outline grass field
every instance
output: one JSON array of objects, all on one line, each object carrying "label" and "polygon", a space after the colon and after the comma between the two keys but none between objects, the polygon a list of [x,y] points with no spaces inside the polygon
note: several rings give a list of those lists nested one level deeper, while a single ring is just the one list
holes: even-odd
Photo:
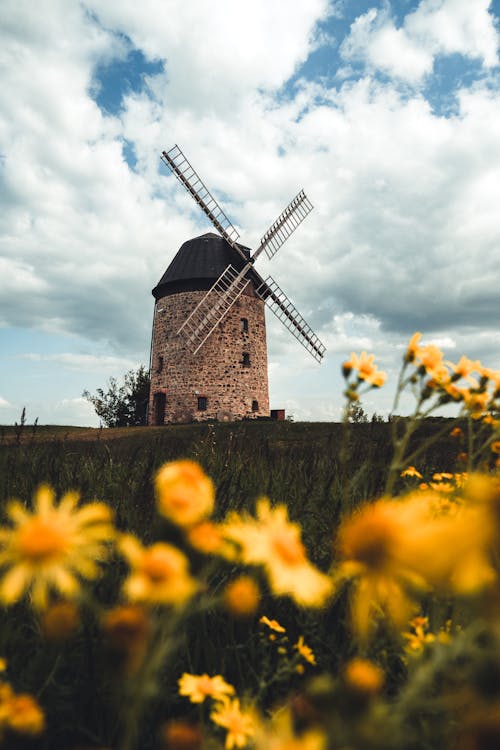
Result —
[{"label": "grass field", "polygon": [[[286,505],[291,519],[299,521],[310,560],[325,572],[332,562],[334,533],[342,516],[382,492],[392,454],[391,428],[389,423],[343,424],[257,421],[228,424],[192,424],[151,428],[95,429],[67,427],[0,427],[0,504],[16,497],[29,504],[39,485],[50,484],[59,495],[76,488],[85,502],[100,498],[112,507],[118,529],[136,534],[145,544],[167,539],[184,549],[180,534],[157,516],[152,477],[164,462],[188,457],[198,462],[216,485],[215,519],[221,519],[230,511],[253,510],[256,499],[263,495]],[[23,740],[22,748],[116,747],[121,700],[114,667],[99,631],[99,614],[94,611],[83,617],[78,634],[67,642],[46,645],[38,620],[23,601],[5,612],[0,625],[0,656],[5,654],[18,688],[33,694],[58,717],[57,725],[49,725],[42,739]],[[163,717],[176,717],[186,711],[177,693],[177,680],[182,672],[222,674],[239,690],[253,689],[264,707],[289,692],[300,679],[281,665],[275,646],[262,637],[254,617],[241,623],[230,618],[217,605],[186,618],[168,666],[161,676],[161,694],[150,703],[136,747],[158,748],[157,727]],[[322,615],[297,607],[290,599],[271,596],[263,579],[260,611],[286,624],[290,640],[305,632],[323,670],[332,674],[356,651],[346,618],[346,600],[342,595]],[[421,458],[420,469],[428,473],[455,469],[456,443],[446,436]],[[396,690],[405,667],[392,641],[380,638],[373,652],[390,677],[386,690]],[[99,607],[115,604],[124,575],[124,563],[114,562],[98,586]],[[239,567],[222,564],[209,580],[211,588],[220,592]],[[414,436],[415,444],[443,430],[443,420],[426,420]],[[194,572],[202,563],[190,553]]]}]

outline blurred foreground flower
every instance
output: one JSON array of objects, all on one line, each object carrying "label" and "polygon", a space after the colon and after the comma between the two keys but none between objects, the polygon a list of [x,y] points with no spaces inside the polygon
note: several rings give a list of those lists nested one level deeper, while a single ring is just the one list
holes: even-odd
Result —
[{"label": "blurred foreground flower", "polygon": [[344,671],[344,679],[347,686],[352,690],[358,694],[366,696],[373,695],[379,692],[383,686],[385,677],[382,669],[369,660],[360,658],[354,658],[346,664]]},{"label": "blurred foreground flower", "polygon": [[327,745],[326,736],[317,729],[312,729],[297,735],[294,730],[294,721],[289,707],[284,707],[275,712],[269,721],[259,723],[256,729],[254,742],[257,750],[323,750]]},{"label": "blurred foreground flower", "polygon": [[407,553],[407,533],[422,516],[421,506],[413,504],[408,506],[384,499],[364,507],[341,524],[337,539],[338,548],[344,560],[337,572],[338,580],[354,578],[351,605],[353,627],[361,638],[366,638],[376,616],[384,612],[397,627],[403,626],[408,620],[414,608],[414,602],[408,593],[408,587],[426,589],[426,582],[414,569]]},{"label": "blurred foreground flower", "polygon": [[8,683],[2,683],[0,686],[0,742],[2,741],[5,731],[9,730],[15,733],[28,736],[36,736],[42,733],[45,727],[45,720],[43,712],[34,698],[28,694],[16,694]]},{"label": "blurred foreground flower", "polygon": [[181,460],[164,464],[155,475],[155,486],[158,502],[158,511],[173,523],[183,527],[188,527],[198,523],[212,513],[214,505],[215,489],[212,481],[203,471],[199,464],[190,460]]},{"label": "blurred foreground flower", "polygon": [[5,571],[0,583],[0,600],[6,604],[13,604],[29,591],[35,608],[43,609],[48,605],[50,592],[54,590],[66,598],[76,597],[80,590],[80,578],[95,579],[100,575],[100,568],[96,563],[104,560],[108,555],[108,543],[114,539],[115,532],[111,522],[111,511],[106,505],[97,502],[78,508],[79,495],[73,491],[64,495],[59,504],[55,505],[55,494],[51,488],[42,485],[36,493],[34,513],[27,511],[19,501],[11,501],[7,507],[7,514],[14,528],[0,527],[0,564]]},{"label": "blurred foreground flower", "polygon": [[268,498],[261,498],[257,504],[257,519],[232,513],[223,527],[225,536],[240,547],[242,560],[245,564],[263,565],[272,590],[277,595],[289,595],[300,605],[310,607],[318,607],[323,605],[331,594],[332,586],[331,580],[308,561],[305,548],[302,542],[300,525],[289,521],[287,508],[283,504],[271,509]]},{"label": "blurred foreground flower", "polygon": [[250,576],[240,576],[227,585],[223,595],[223,602],[226,609],[235,617],[248,617],[256,612],[260,599],[260,590],[254,578]]},{"label": "blurred foreground flower", "polygon": [[135,536],[128,534],[122,536],[119,542],[119,548],[133,570],[123,584],[123,591],[128,600],[147,604],[182,605],[197,591],[199,586],[196,580],[190,576],[188,569],[188,559],[180,550],[169,544],[161,542],[156,543],[149,547],[144,547]]}]

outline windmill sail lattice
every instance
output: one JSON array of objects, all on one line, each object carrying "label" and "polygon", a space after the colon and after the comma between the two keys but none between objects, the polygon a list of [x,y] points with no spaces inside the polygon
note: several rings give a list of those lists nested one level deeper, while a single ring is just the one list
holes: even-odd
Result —
[{"label": "windmill sail lattice", "polygon": [[249,282],[244,276],[252,265],[248,264],[238,273],[231,264],[225,270],[198,304],[177,332],[177,335],[184,333],[187,345],[195,355],[207,339],[242,293]]},{"label": "windmill sail lattice", "polygon": [[239,234],[229,219],[189,162],[179,147],[175,145],[171,150],[162,152],[161,158],[195,200],[227,243],[246,261],[240,273],[231,264],[226,268],[179,329],[177,334],[185,336],[187,344],[194,354],[198,351],[243,292],[251,279],[256,285],[256,294],[264,301],[283,324],[319,363],[323,358],[326,348],[272,277],[263,280],[253,267],[254,262],[264,250],[271,259],[279,249],[311,211],[313,207],[302,189],[289,204],[263,236],[258,248],[250,259],[238,244]]},{"label": "windmill sail lattice", "polygon": [[313,207],[302,189],[263,236],[259,246],[254,255],[254,261],[264,249],[268,258],[272,258],[279,249],[311,211]]},{"label": "windmill sail lattice", "polygon": [[184,187],[189,192],[223,237],[231,246],[235,247],[239,234],[215,199],[177,145],[167,152],[163,151],[161,159],[171,170]]},{"label": "windmill sail lattice", "polygon": [[285,293],[270,275],[261,286],[256,291],[258,295],[265,299],[267,305],[276,316],[295,337],[318,362],[322,361],[326,348],[289,299]]}]

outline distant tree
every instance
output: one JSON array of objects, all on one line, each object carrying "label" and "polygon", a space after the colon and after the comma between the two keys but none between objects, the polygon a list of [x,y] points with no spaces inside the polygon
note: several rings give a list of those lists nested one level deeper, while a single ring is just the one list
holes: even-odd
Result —
[{"label": "distant tree", "polygon": [[352,401],[348,407],[348,421],[352,423],[368,423],[368,416],[360,404]]},{"label": "distant tree", "polygon": [[108,382],[108,389],[106,393],[102,388],[98,388],[96,395],[91,395],[86,389],[81,395],[94,406],[96,413],[106,427],[138,426],[145,424],[149,396],[150,380],[149,373],[142,364],[136,371],[130,370],[124,376],[123,382],[120,386],[116,378],[111,377]]}]

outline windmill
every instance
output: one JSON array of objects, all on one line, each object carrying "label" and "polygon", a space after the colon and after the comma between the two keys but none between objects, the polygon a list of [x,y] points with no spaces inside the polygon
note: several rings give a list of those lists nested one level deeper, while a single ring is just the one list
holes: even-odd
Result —
[{"label": "windmill", "polygon": [[[265,346],[265,321],[263,309],[265,304],[316,360],[320,363],[326,349],[317,336],[272,277],[262,278],[255,268],[255,263],[263,251],[271,259],[312,210],[313,206],[302,189],[264,234],[255,252],[238,243],[239,234],[179,147],[175,146],[168,151],[162,151],[161,159],[191,195],[219,233],[206,234],[183,245],[153,292],[156,300],[152,339],[150,424],[211,418],[228,419],[268,415],[267,374],[267,354]],[[250,353],[242,351],[240,380],[234,378],[231,350],[243,347],[254,349],[258,359],[251,378],[246,370],[250,367]],[[242,308],[253,319],[250,332],[248,317],[242,316]],[[208,409],[208,396],[202,394],[208,389],[212,391]],[[242,339],[230,335],[239,329]],[[246,384],[247,396],[241,390],[241,384]],[[202,370],[211,373],[211,379],[203,375]],[[231,376],[229,384],[223,382],[226,375]],[[260,400],[251,396],[250,392],[260,395]],[[218,335],[218,345],[211,340]]]}]

